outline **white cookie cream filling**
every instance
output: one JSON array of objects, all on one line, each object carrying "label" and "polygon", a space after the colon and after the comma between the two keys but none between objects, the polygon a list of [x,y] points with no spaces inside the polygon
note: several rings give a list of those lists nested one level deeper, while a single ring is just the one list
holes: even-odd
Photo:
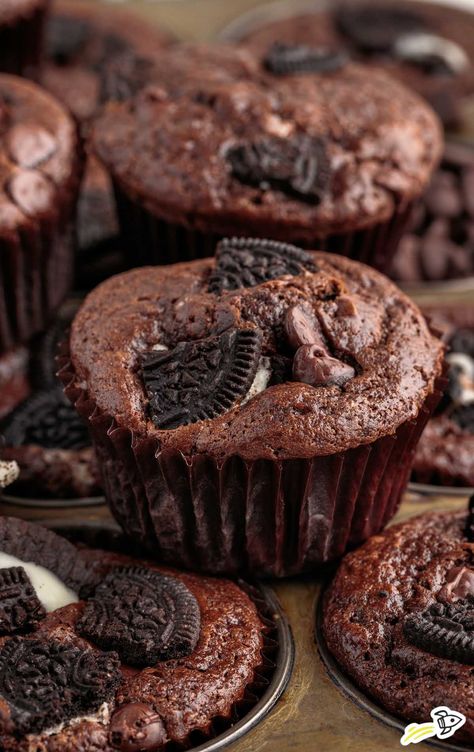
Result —
[{"label": "white cookie cream filling", "polygon": [[29,562],[25,562],[4,552],[0,552],[0,569],[15,567],[23,567],[31,582],[38,598],[47,612],[51,612],[57,609],[70,604],[78,602],[79,599],[76,593],[65,585],[54,573],[42,566]]},{"label": "white cookie cream filling", "polygon": [[449,354],[446,359],[450,365],[458,369],[459,372],[458,381],[461,388],[461,393],[457,401],[462,405],[474,403],[474,360],[467,354],[454,352]]},{"label": "white cookie cream filling", "polygon": [[253,382],[247,394],[244,398],[241,403],[243,405],[258,394],[266,389],[271,378],[272,372],[270,357],[263,356],[260,359],[258,368]]}]

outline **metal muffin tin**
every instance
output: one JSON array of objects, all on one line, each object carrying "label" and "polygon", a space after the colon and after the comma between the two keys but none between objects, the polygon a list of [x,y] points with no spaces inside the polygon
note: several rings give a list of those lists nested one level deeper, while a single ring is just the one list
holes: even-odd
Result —
[{"label": "metal muffin tin", "polygon": [[441,497],[439,496],[458,498],[468,497],[474,494],[474,488],[470,487],[441,486],[411,482],[407,486],[407,492],[421,496],[434,497],[432,496]]},{"label": "metal muffin tin", "polygon": [[76,498],[62,499],[39,499],[3,493],[1,497],[2,503],[23,507],[42,508],[78,508],[99,506],[107,504],[104,496]]},{"label": "metal muffin tin", "polygon": [[[291,678],[295,659],[295,647],[292,632],[287,618],[273,590],[267,586],[259,584],[256,586],[273,618],[277,633],[278,650],[275,668],[269,684],[263,695],[249,711],[230,728],[212,739],[192,748],[193,752],[216,752],[237,741],[254,728],[270,713],[284,692]],[[138,548],[124,536],[117,524],[111,522],[85,521],[78,517],[62,521],[49,518],[38,522],[60,534],[87,545],[105,548],[111,550],[121,550],[138,556]]]},{"label": "metal muffin tin", "polygon": [[[399,731],[401,737],[408,722],[403,721],[391,714],[372,700],[345,675],[330,652],[325,641],[322,629],[324,590],[322,590],[316,606],[315,621],[315,639],[318,650],[325,669],[330,678],[342,694],[378,721]],[[465,752],[473,747],[454,744],[437,740],[429,739],[424,742],[434,748],[448,752]]]}]

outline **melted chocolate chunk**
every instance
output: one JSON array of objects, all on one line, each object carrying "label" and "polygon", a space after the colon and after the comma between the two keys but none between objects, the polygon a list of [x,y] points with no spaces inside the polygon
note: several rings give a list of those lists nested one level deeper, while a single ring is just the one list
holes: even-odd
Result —
[{"label": "melted chocolate chunk", "polygon": [[24,568],[19,566],[10,568],[0,569],[0,635],[11,634],[35,626],[45,617],[46,613]]},{"label": "melted chocolate chunk", "polygon": [[464,533],[466,537],[469,542],[474,543],[474,495],[472,495],[469,500],[468,513]]},{"label": "melted chocolate chunk", "polygon": [[0,648],[0,696],[8,703],[15,731],[20,734],[36,733],[77,716],[97,711],[102,703],[111,699],[120,681],[119,662],[118,656],[113,653],[100,653],[54,642],[37,639],[26,639],[17,637],[9,640]]},{"label": "melted chocolate chunk", "polygon": [[448,605],[436,603],[422,613],[411,615],[406,618],[403,629],[407,639],[419,648],[440,657],[468,664],[474,664],[474,599],[468,598]]},{"label": "melted chocolate chunk", "polygon": [[470,329],[458,329],[450,339],[449,344],[451,352],[466,354],[474,360],[474,330]]},{"label": "melted chocolate chunk", "polygon": [[46,34],[46,53],[48,58],[52,59],[56,65],[65,65],[71,62],[78,57],[91,36],[91,25],[85,21],[76,18],[54,14],[48,20]]},{"label": "melted chocolate chunk", "polygon": [[426,28],[423,19],[416,11],[400,9],[395,6],[384,7],[373,5],[352,7],[347,4],[335,10],[335,22],[340,32],[357,48],[368,53],[378,53],[391,51],[394,44],[399,37],[417,31],[422,31]]},{"label": "melted chocolate chunk", "polygon": [[297,276],[307,271],[316,273],[317,269],[310,254],[295,246],[270,240],[258,239],[232,238],[221,241],[217,247],[215,257],[215,267],[210,277],[208,289],[211,293],[219,294],[226,290],[233,290],[245,287],[253,287],[267,281],[288,275]]},{"label": "melted chocolate chunk", "polygon": [[123,706],[116,710],[111,720],[109,736],[110,743],[121,752],[145,752],[158,749],[166,742],[167,738],[166,730],[160,716],[147,704],[135,702]]},{"label": "melted chocolate chunk", "polygon": [[461,599],[464,600],[469,597],[474,599],[474,571],[467,567],[464,566],[460,567],[455,567],[448,571],[446,582],[437,597],[441,600],[445,600],[449,602]]},{"label": "melted chocolate chunk", "polygon": [[456,406],[450,414],[450,418],[459,426],[464,430],[474,434],[474,403],[470,403]]},{"label": "melted chocolate chunk", "polygon": [[29,444],[36,444],[48,449],[54,448],[76,450],[90,446],[90,440],[86,426],[71,404],[67,400],[59,387],[48,391],[39,391],[20,405],[8,418],[3,429],[6,443],[11,446],[19,446]]},{"label": "melted chocolate chunk", "polygon": [[121,567],[110,572],[96,589],[93,598],[89,601],[77,626],[79,633],[106,650],[116,650],[124,662],[136,667],[153,666],[158,662],[187,656],[194,650],[200,635],[200,612],[198,603],[186,586],[178,580],[148,569],[137,567]]},{"label": "melted chocolate chunk", "polygon": [[284,323],[284,327],[287,338],[290,345],[295,351],[303,345],[318,345],[322,350],[326,350],[326,345],[319,321],[314,314],[309,308],[302,305],[296,305],[291,307],[286,311]]},{"label": "melted chocolate chunk", "polygon": [[303,45],[291,45],[276,42],[270,49],[264,59],[264,66],[272,73],[279,76],[296,75],[303,73],[314,73],[331,72],[341,69],[348,61],[348,55],[343,50],[332,50],[322,47],[311,47]]},{"label": "melted chocolate chunk", "polygon": [[347,382],[356,376],[355,368],[329,355],[326,350],[322,349],[318,344],[311,345],[307,344],[301,346],[296,352],[293,364],[293,372],[294,380],[308,384],[315,387],[324,386],[335,386],[342,387]]},{"label": "melted chocolate chunk", "polygon": [[267,137],[252,143],[245,143],[229,148],[226,157],[234,176],[242,183],[258,187],[263,191],[274,189],[305,202],[317,204],[321,201],[330,185],[331,179],[331,168],[323,139],[302,135],[297,135],[290,138]]},{"label": "melted chocolate chunk", "polygon": [[179,343],[173,350],[151,353],[142,363],[142,375],[149,400],[152,419],[158,428],[169,429],[202,420],[212,419],[230,409],[238,400],[246,395],[255,377],[260,357],[262,336],[259,330],[248,330],[232,328],[220,334],[196,341]]}]

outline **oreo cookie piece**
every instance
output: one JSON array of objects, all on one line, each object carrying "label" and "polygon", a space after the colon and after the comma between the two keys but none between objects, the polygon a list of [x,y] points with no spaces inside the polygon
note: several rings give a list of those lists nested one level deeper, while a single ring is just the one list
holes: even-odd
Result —
[{"label": "oreo cookie piece", "polygon": [[33,627],[45,617],[46,613],[23,566],[0,569],[0,635],[10,634]]},{"label": "oreo cookie piece", "polygon": [[217,246],[215,257],[216,264],[209,280],[208,290],[212,293],[219,294],[226,290],[233,290],[246,287],[253,287],[267,281],[288,275],[297,276],[307,271],[316,272],[317,268],[310,254],[293,245],[270,240],[245,238],[223,239]]},{"label": "oreo cookie piece", "polygon": [[[101,704],[111,700],[120,681],[119,660],[115,653],[102,653],[52,641],[14,637],[0,646],[0,696],[8,705],[15,733],[22,735],[39,732],[75,717],[97,711]],[[0,718],[0,734],[3,725]]]},{"label": "oreo cookie piece", "polygon": [[61,388],[59,387],[46,391],[39,391],[26,400],[9,416],[2,429],[7,446],[18,446],[34,444],[47,449],[60,449],[77,450],[90,446],[90,438],[85,424],[64,395]]},{"label": "oreo cookie piece", "polygon": [[194,650],[200,635],[200,608],[195,598],[182,582],[149,569],[138,567],[120,567],[111,571],[96,589],[93,597],[87,604],[83,614],[77,625],[78,632],[94,643],[107,650],[117,650],[123,662],[136,667],[154,666],[157,662],[188,656]]},{"label": "oreo cookie piece", "polygon": [[218,335],[214,335],[202,340],[179,343],[174,349],[150,353],[142,363],[142,375],[149,401],[152,420],[159,429],[169,429],[202,420],[212,419],[228,410],[249,391],[257,371],[261,350],[262,333],[258,330],[231,328]]},{"label": "oreo cookie piece", "polygon": [[353,7],[347,4],[336,9],[334,16],[335,23],[340,32],[357,48],[368,53],[382,53],[391,51],[396,40],[400,37],[410,33],[424,31],[426,27],[424,20],[416,11],[398,8],[394,5],[385,7],[373,4]]},{"label": "oreo cookie piece", "polygon": [[276,189],[292,197],[305,202],[319,204],[331,184],[331,169],[324,141],[320,138],[299,134],[290,138],[266,137],[254,142],[241,144],[231,147],[227,152],[226,157],[234,177],[242,183],[258,187],[262,190]]},{"label": "oreo cookie piece", "polygon": [[408,616],[404,623],[403,630],[407,639],[419,648],[440,657],[474,666],[474,600],[469,598],[446,605],[441,603],[435,603],[422,613]]},{"label": "oreo cookie piece", "polygon": [[468,404],[457,405],[450,414],[450,418],[461,428],[474,434],[474,403],[466,403]]},{"label": "oreo cookie piece", "polygon": [[333,72],[342,68],[348,61],[348,56],[343,50],[333,50],[322,47],[311,47],[304,45],[292,45],[278,42],[272,45],[263,61],[266,68],[272,73],[279,76],[294,75],[306,73],[316,73]]},{"label": "oreo cookie piece", "polygon": [[450,351],[456,353],[463,353],[474,359],[474,330],[470,329],[458,329],[449,341]]}]

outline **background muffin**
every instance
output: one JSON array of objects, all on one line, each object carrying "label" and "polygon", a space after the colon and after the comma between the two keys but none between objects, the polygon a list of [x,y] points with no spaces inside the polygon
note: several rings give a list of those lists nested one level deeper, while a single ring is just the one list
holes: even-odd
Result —
[{"label": "background muffin", "polygon": [[340,556],[349,545],[356,545],[384,525],[396,509],[409,472],[416,442],[438,393],[436,386],[443,359],[443,345],[431,335],[419,310],[387,279],[367,267],[335,255],[312,253],[270,241],[223,240],[214,259],[136,270],[110,279],[89,295],[72,324],[71,359],[60,372],[67,394],[88,421],[112,511],[124,529],[163,559],[212,571],[248,571],[277,575],[296,573]]},{"label": "background muffin", "polygon": [[36,79],[39,75],[42,59],[44,26],[49,6],[49,0],[3,0],[0,9],[0,71],[12,74],[29,76]]}]

